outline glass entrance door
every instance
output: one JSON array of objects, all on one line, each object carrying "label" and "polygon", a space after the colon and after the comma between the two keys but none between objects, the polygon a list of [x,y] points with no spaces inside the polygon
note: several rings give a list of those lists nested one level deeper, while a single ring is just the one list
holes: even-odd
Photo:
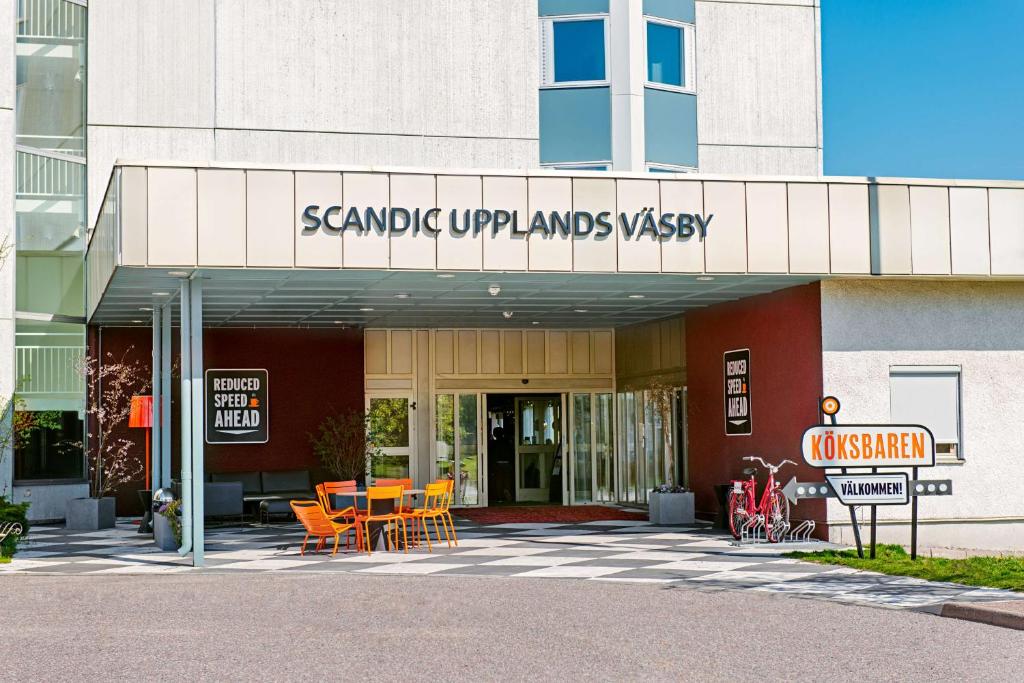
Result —
[{"label": "glass entrance door", "polygon": [[371,480],[379,478],[415,478],[410,457],[410,444],[414,442],[414,423],[410,418],[410,397],[403,396],[369,395],[366,400],[369,436],[370,440],[379,450],[379,454],[374,456],[369,464]]},{"label": "glass entrance door", "polygon": [[594,502],[614,502],[614,448],[612,438],[612,424],[613,418],[612,393],[585,393],[570,395],[571,454],[570,458],[569,497],[571,504],[584,504]]},{"label": "glass entrance door", "polygon": [[[553,471],[556,464],[556,456],[561,456],[561,396],[516,397],[516,501],[529,501],[548,502],[552,499],[551,482]],[[555,500],[561,501],[560,491],[555,494]]]},{"label": "glass entrance door", "polygon": [[451,479],[457,481],[454,491],[453,505],[468,506],[486,505],[486,498],[482,484],[483,472],[481,466],[481,418],[482,402],[480,394],[452,394],[436,394],[434,417],[434,475],[436,479]]}]

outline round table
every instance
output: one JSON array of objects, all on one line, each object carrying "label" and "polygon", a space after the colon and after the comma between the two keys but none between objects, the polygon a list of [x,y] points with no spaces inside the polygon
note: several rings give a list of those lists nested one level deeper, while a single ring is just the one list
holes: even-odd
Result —
[{"label": "round table", "polygon": [[[387,534],[382,534],[383,529],[387,522],[369,522],[370,547],[375,550],[390,550]],[[355,499],[361,498],[365,499],[367,495],[366,490],[355,490],[342,493],[331,494],[332,509],[339,510],[355,505]],[[374,515],[394,513],[394,499],[378,499],[373,502],[373,511]],[[411,498],[425,493],[425,489],[404,489],[402,496],[404,501],[406,496]],[[366,510],[366,502],[355,507],[362,511]]]}]

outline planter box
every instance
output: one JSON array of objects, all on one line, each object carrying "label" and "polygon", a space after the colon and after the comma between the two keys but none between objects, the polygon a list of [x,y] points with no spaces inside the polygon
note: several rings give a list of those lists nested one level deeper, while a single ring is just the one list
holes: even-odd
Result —
[{"label": "planter box", "polygon": [[79,498],[69,499],[66,504],[66,528],[76,530],[96,530],[114,528],[116,520],[115,513],[115,499],[111,497],[99,498]]},{"label": "planter box", "polygon": [[695,501],[693,492],[685,493],[651,493],[649,497],[649,518],[652,523],[660,525],[688,525],[695,522]]},{"label": "planter box", "polygon": [[158,513],[154,513],[153,525],[154,527],[154,539],[156,544],[161,550],[168,551],[176,551],[179,547],[174,535],[170,522],[164,515]]}]

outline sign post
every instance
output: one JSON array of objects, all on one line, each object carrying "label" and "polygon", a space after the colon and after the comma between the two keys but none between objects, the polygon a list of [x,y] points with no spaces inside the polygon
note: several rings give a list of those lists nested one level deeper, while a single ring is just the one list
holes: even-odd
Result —
[{"label": "sign post", "polygon": [[[841,405],[836,397],[826,397],[820,401],[821,412],[828,416],[830,423],[811,426],[804,432],[801,448],[805,463],[816,468],[840,468],[841,475],[826,475],[828,489],[819,489],[816,483],[803,487],[818,491],[817,497],[833,495],[849,508],[859,558],[865,557],[855,510],[855,505],[869,505],[871,509],[870,558],[876,558],[877,520],[877,505],[911,505],[911,559],[917,559],[918,496],[929,494],[950,495],[952,487],[950,481],[932,481],[921,487],[918,477],[919,467],[932,467],[935,463],[934,437],[928,428],[920,425],[886,424],[860,425],[837,424],[836,416]],[[885,473],[886,468],[911,468],[913,481],[904,473]],[[800,486],[793,480],[783,489],[800,494]],[[870,472],[848,473],[848,468],[870,468]]]}]

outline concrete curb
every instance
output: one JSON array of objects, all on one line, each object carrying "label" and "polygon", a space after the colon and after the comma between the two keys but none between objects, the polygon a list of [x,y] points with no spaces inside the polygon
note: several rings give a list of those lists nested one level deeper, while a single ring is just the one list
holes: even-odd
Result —
[{"label": "concrete curb", "polygon": [[1012,600],[1010,601],[980,602],[976,603],[948,602],[943,605],[940,612],[940,616],[976,622],[1006,628],[1024,630],[1024,600]]}]

